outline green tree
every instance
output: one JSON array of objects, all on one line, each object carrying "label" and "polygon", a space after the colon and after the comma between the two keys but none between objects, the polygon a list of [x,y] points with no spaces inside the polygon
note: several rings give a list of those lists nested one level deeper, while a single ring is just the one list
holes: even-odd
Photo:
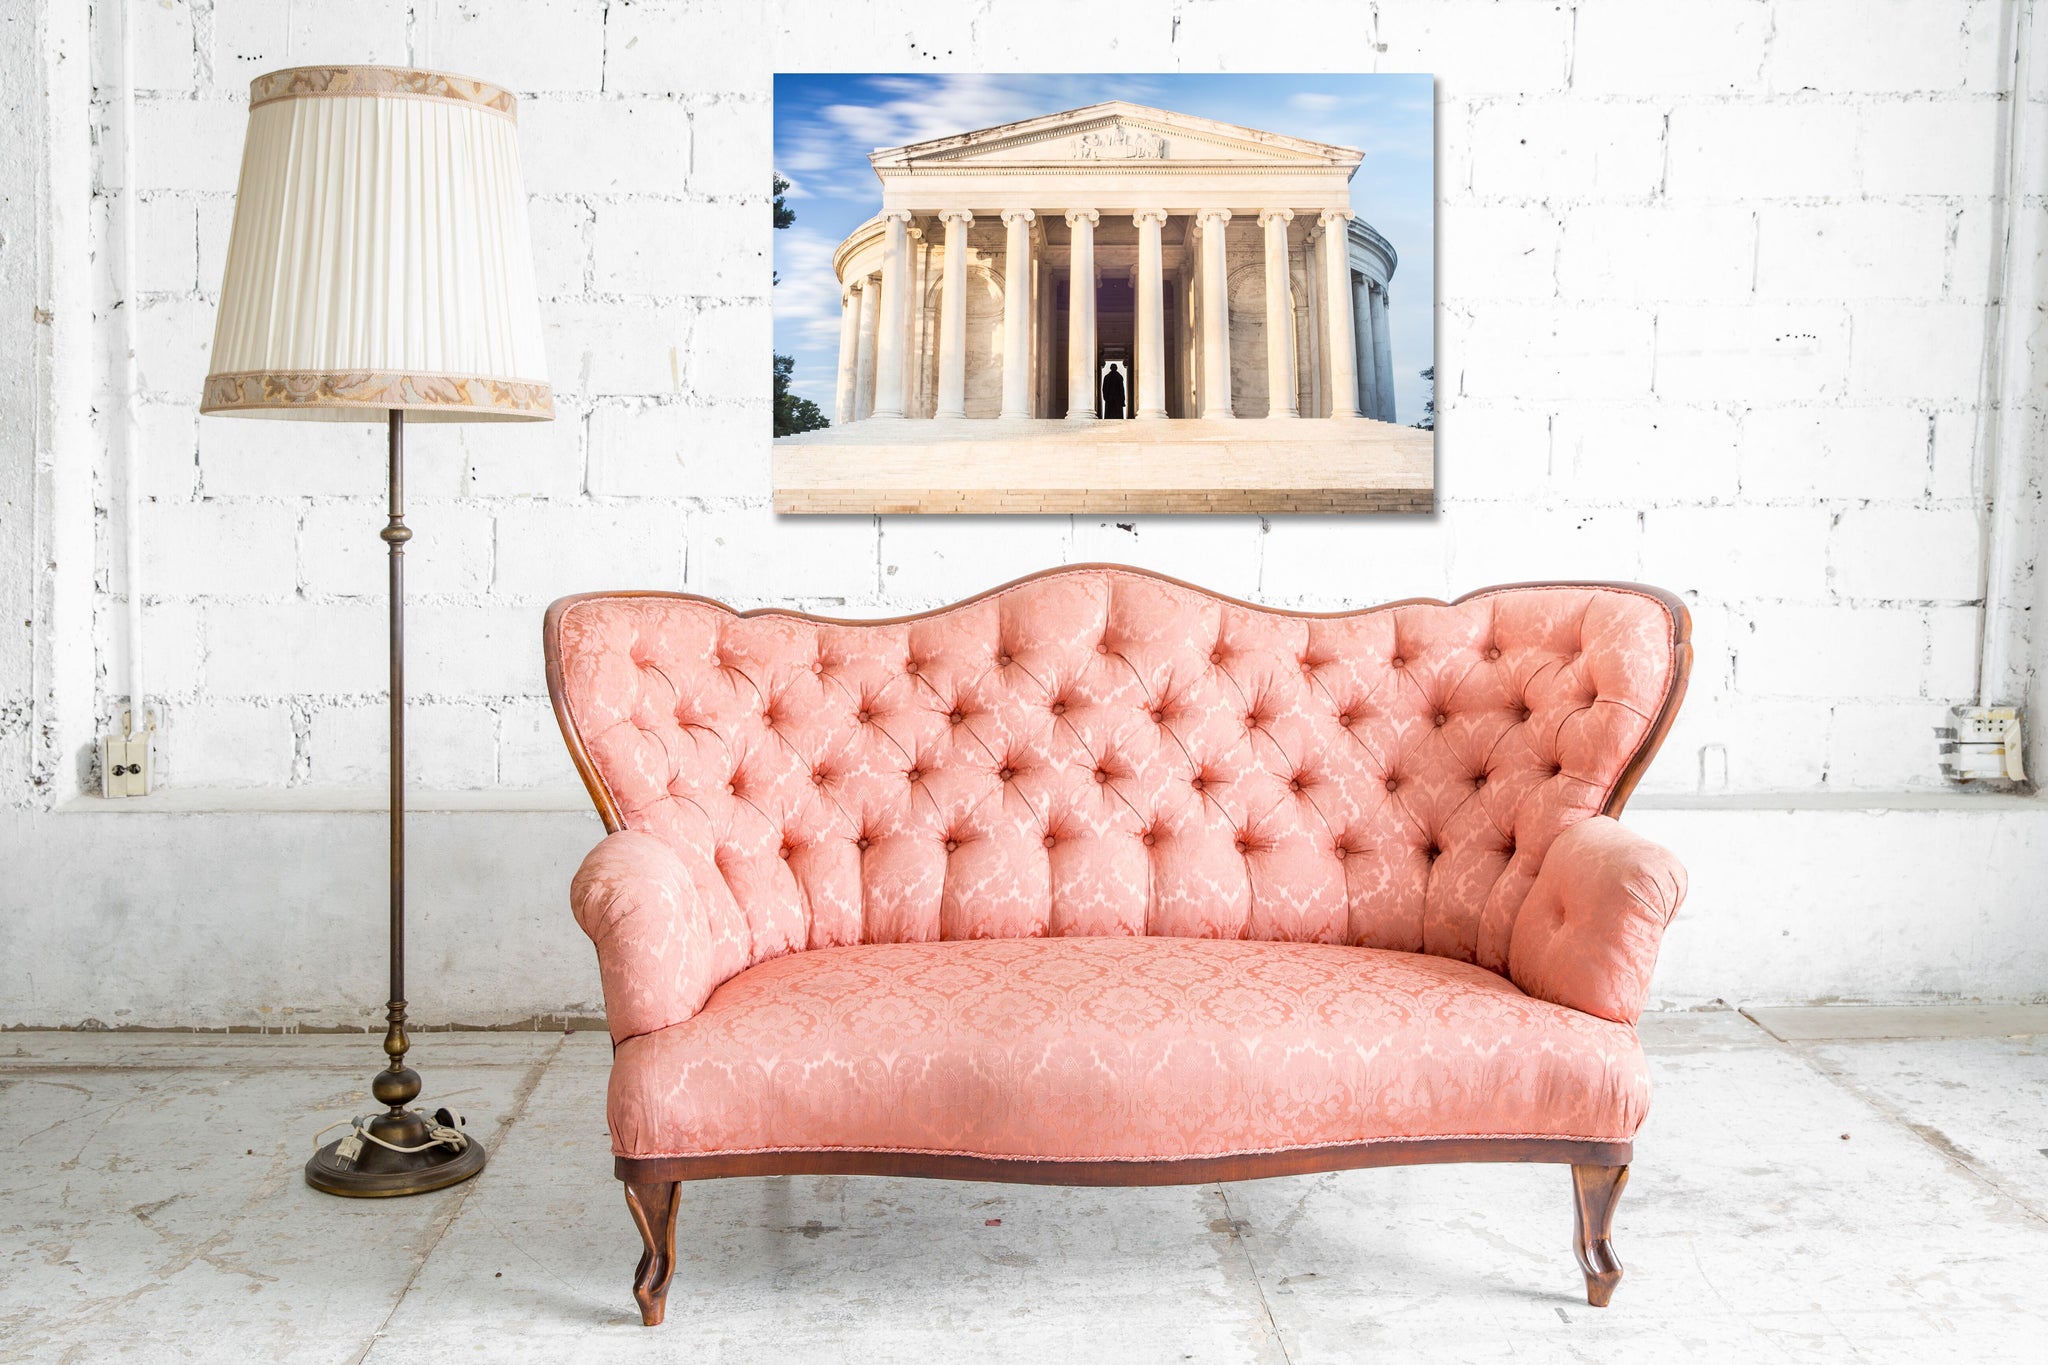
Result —
[{"label": "green tree", "polygon": [[1420,371],[1421,377],[1429,383],[1421,420],[1412,425],[1418,428],[1433,431],[1435,414],[1434,389],[1434,367],[1432,366]]},{"label": "green tree", "polygon": [[828,427],[831,423],[812,400],[795,395],[789,389],[794,357],[777,354],[773,359],[774,385],[774,436],[781,436]]},{"label": "green tree", "polygon": [[[791,394],[790,387],[794,364],[793,356],[774,354],[773,359],[773,435],[781,436],[828,427],[830,423],[814,401]],[[794,210],[787,205],[785,194],[791,183],[777,173],[773,173],[773,222],[776,230],[789,228],[795,220]],[[779,277],[772,276],[772,283],[779,283]]]}]

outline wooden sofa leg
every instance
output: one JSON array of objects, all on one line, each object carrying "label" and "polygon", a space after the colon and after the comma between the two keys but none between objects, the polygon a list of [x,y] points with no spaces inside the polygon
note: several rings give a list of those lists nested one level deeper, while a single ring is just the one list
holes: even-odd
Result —
[{"label": "wooden sofa leg", "polygon": [[666,1297],[674,1267],[675,1216],[681,1182],[628,1182],[624,1183],[627,1204],[646,1247],[636,1269],[633,1293],[641,1311],[644,1325],[651,1327],[663,1323]]},{"label": "wooden sofa leg", "polygon": [[1576,1222],[1575,1253],[1584,1273],[1588,1305],[1607,1307],[1624,1271],[1612,1245],[1611,1236],[1614,1210],[1627,1181],[1629,1167],[1623,1166],[1573,1165]]}]

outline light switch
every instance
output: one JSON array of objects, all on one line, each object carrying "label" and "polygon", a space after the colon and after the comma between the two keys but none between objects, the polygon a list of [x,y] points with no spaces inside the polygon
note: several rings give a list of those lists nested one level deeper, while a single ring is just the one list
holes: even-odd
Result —
[{"label": "light switch", "polygon": [[152,725],[138,732],[103,735],[100,740],[102,795],[107,798],[142,796],[149,794],[152,780],[151,739]]}]

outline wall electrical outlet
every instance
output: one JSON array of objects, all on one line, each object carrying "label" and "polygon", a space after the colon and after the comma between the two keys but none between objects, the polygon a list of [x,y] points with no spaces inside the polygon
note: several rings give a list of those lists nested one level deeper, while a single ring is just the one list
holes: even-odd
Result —
[{"label": "wall electrical outlet", "polygon": [[152,724],[139,731],[132,730],[124,717],[124,733],[103,735],[100,739],[100,764],[102,796],[107,798],[144,796],[149,794],[153,775],[151,753]]},{"label": "wall electrical outlet", "polygon": [[1957,706],[1950,709],[1952,725],[1935,729],[1939,744],[1941,772],[1952,782],[2024,783],[2022,715],[2018,707]]}]

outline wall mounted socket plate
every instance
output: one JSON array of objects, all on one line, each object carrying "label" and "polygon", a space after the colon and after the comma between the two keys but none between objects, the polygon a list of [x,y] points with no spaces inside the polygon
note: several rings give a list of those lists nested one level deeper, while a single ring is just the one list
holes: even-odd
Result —
[{"label": "wall mounted socket plate", "polygon": [[2023,763],[2023,728],[2021,712],[2017,707],[1956,706],[1950,709],[1951,725],[1937,728],[1941,771],[1948,780],[1959,782],[2023,783],[2027,780]]},{"label": "wall mounted socket plate", "polygon": [[109,798],[143,796],[150,793],[153,776],[151,741],[154,723],[139,731],[103,735],[100,739],[101,796]]}]

